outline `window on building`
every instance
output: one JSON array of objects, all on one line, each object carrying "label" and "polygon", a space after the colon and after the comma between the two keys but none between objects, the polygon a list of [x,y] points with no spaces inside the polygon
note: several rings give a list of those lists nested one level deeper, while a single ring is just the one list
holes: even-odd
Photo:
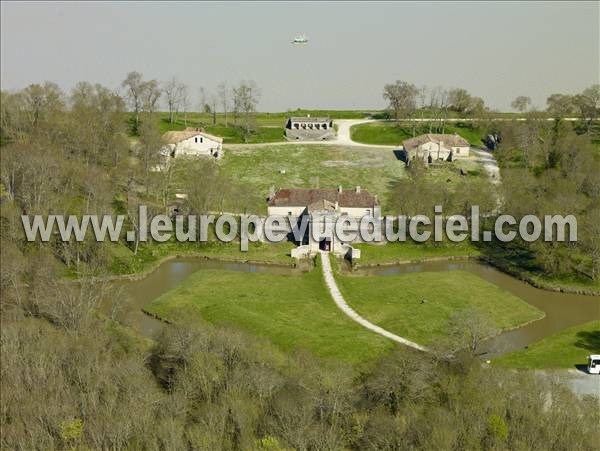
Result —
[{"label": "window on building", "polygon": [[196,144],[197,142],[198,144],[198,137],[196,137],[194,139]]},{"label": "window on building", "polygon": [[292,215],[292,211],[289,211],[288,214],[290,217]]},{"label": "window on building", "polygon": [[365,212],[365,216],[371,216],[371,211],[370,209],[366,209]]}]

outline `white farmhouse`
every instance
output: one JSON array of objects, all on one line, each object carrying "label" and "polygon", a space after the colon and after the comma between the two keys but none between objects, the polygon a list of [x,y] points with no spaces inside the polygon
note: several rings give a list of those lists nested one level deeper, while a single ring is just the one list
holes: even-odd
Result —
[{"label": "white farmhouse", "polygon": [[166,132],[163,136],[163,140],[166,145],[161,154],[172,157],[187,156],[208,156],[216,158],[221,158],[222,154],[222,145],[223,139],[194,128],[187,128],[182,131],[172,131]]},{"label": "white farmhouse", "polygon": [[421,159],[426,163],[431,163],[437,160],[442,160],[451,161],[457,158],[468,157],[470,148],[469,142],[457,134],[425,134],[403,141],[403,145],[405,160],[407,164],[416,159]]}]

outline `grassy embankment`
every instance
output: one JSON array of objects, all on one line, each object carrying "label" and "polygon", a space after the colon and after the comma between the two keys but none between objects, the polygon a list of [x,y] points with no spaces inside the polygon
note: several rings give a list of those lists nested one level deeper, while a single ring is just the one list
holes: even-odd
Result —
[{"label": "grassy embankment", "polygon": [[111,244],[108,248],[111,263],[109,269],[110,273],[116,275],[138,275],[151,271],[161,263],[164,259],[177,256],[183,256],[207,258],[222,260],[246,261],[265,264],[294,265],[295,261],[289,254],[294,245],[290,242],[272,243],[249,243],[248,252],[241,252],[239,242],[225,243],[211,241],[206,243],[181,243],[174,240],[165,243],[151,243],[141,244],[136,255],[129,247],[121,243]]},{"label": "grassy embankment", "polygon": [[191,275],[177,287],[151,302],[145,310],[167,320],[177,320],[181,315],[189,319],[195,317],[212,323],[233,325],[268,339],[286,351],[306,349],[320,357],[338,359],[352,363],[358,363],[374,360],[393,347],[392,342],[365,329],[342,314],[329,297],[319,269],[297,275],[281,275],[214,270],[199,271]]},{"label": "grassy embankment", "polygon": [[336,279],[346,300],[357,312],[370,321],[396,334],[422,344],[429,345],[441,340],[446,336],[448,323],[453,313],[466,309],[476,309],[482,312],[501,330],[510,329],[544,316],[539,310],[493,284],[465,271],[452,271],[450,272],[432,272],[408,274],[392,276],[361,276],[337,274]]},{"label": "grassy embankment", "polygon": [[506,354],[493,361],[494,364],[507,367],[523,369],[558,368],[573,368],[577,365],[586,365],[586,357],[590,354],[600,354],[600,319],[585,324],[566,329],[531,345],[526,349]]},{"label": "grassy embankment", "polygon": [[479,257],[480,251],[476,248],[467,240],[455,244],[449,241],[438,243],[418,243],[410,241],[402,242],[392,242],[382,245],[363,243],[357,243],[352,246],[361,250],[361,258],[354,263],[356,267],[364,266],[383,265],[387,265],[406,262],[440,258],[463,257]]},{"label": "grassy embankment", "polygon": [[[412,130],[409,124],[405,123],[387,122],[374,122],[363,124],[354,125],[351,129],[351,136],[354,141],[367,144],[390,145],[400,145],[404,139],[408,139],[412,137]],[[450,134],[456,133],[460,135],[474,146],[482,146],[481,139],[484,135],[484,131],[474,127],[470,124],[462,123],[447,123],[444,132]],[[429,133],[429,127],[426,125],[418,125],[416,131],[416,136],[425,133]]]}]

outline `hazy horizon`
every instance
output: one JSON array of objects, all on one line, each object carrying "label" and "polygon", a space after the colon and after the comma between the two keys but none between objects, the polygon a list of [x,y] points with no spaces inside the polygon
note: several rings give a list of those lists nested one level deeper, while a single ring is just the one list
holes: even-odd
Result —
[{"label": "hazy horizon", "polygon": [[[484,99],[489,107],[505,111],[517,95],[529,95],[537,108],[544,108],[547,96],[553,93],[576,93],[599,81],[599,4],[595,2],[469,3],[348,3],[340,2],[270,3],[175,3],[111,2],[101,3],[1,2],[1,89],[14,90],[49,79],[67,91],[81,80],[100,83],[116,89],[129,71],[137,70],[146,77],[163,81],[175,76],[190,86],[193,109],[197,109],[200,86],[211,93],[221,81],[232,85],[243,79],[255,81],[261,90],[260,111],[283,111],[297,108],[334,109],[372,109],[385,107],[381,94],[384,83],[400,79],[427,86],[461,87]],[[309,37],[309,45],[295,46],[290,41],[303,32]]]}]

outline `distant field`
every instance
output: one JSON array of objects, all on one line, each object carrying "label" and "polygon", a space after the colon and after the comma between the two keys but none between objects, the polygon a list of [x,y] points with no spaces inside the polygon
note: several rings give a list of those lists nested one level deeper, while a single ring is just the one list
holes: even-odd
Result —
[{"label": "distant field", "polygon": [[543,316],[542,312],[493,284],[465,271],[450,271],[448,272],[429,272],[389,276],[370,276],[336,275],[339,286],[347,301],[357,312],[370,321],[396,334],[422,344],[428,345],[447,336],[448,321],[454,312],[464,309],[475,308],[488,316],[499,329],[511,328]]},{"label": "distant field", "polygon": [[600,354],[600,319],[585,324],[569,328],[531,345],[527,349],[521,350],[504,355],[494,361],[495,364],[508,367],[527,369],[550,368],[569,368],[574,369],[576,365],[585,365],[587,354]]},{"label": "distant field", "polygon": [[159,297],[147,307],[148,311],[162,318],[174,320],[183,315],[187,318],[198,318],[212,323],[234,325],[270,340],[284,350],[306,349],[320,357],[338,359],[352,363],[374,360],[394,346],[392,342],[366,329],[349,319],[339,311],[327,292],[319,268],[300,275],[280,275],[217,270],[201,270],[191,275],[176,288]]},{"label": "distant field", "polygon": [[[283,128],[287,119],[291,116],[305,116],[309,114],[312,116],[327,116],[333,119],[360,119],[374,115],[381,114],[381,111],[365,110],[298,110],[286,112],[259,112],[254,115],[254,121],[257,126],[261,126],[278,127]],[[188,126],[213,126],[213,115],[210,113],[204,113],[192,112],[187,114]],[[185,127],[184,122],[184,118],[182,113],[177,114],[175,124],[170,124],[168,120],[168,113],[162,111],[160,114],[162,127],[165,131],[171,129],[181,129]],[[228,113],[227,118],[228,126],[243,125],[243,118],[240,114],[235,121],[233,113]],[[225,126],[225,116],[221,113],[217,113],[216,118],[216,126]]]},{"label": "distant field", "polygon": [[[361,124],[351,127],[351,136],[354,141],[367,144],[386,145],[399,145],[404,140],[412,137],[412,130],[408,123],[380,122],[370,122],[372,123]],[[483,131],[472,127],[468,124],[454,123],[456,124],[446,124],[444,132],[450,134],[457,133],[469,142],[474,146],[481,146],[481,139],[484,135]],[[429,126],[422,125],[417,127],[416,131],[416,135],[425,133],[429,133]]]},{"label": "distant field", "polygon": [[398,160],[392,150],[388,150],[328,145],[295,145],[288,145],[230,149],[225,148],[225,154],[221,163],[222,172],[233,180],[248,188],[248,192],[254,198],[249,206],[249,210],[256,213],[266,213],[266,199],[270,187],[309,188],[309,187],[336,188],[341,185],[346,189],[353,189],[357,184],[377,195],[385,208],[393,182],[404,176],[405,172],[404,163]]}]

